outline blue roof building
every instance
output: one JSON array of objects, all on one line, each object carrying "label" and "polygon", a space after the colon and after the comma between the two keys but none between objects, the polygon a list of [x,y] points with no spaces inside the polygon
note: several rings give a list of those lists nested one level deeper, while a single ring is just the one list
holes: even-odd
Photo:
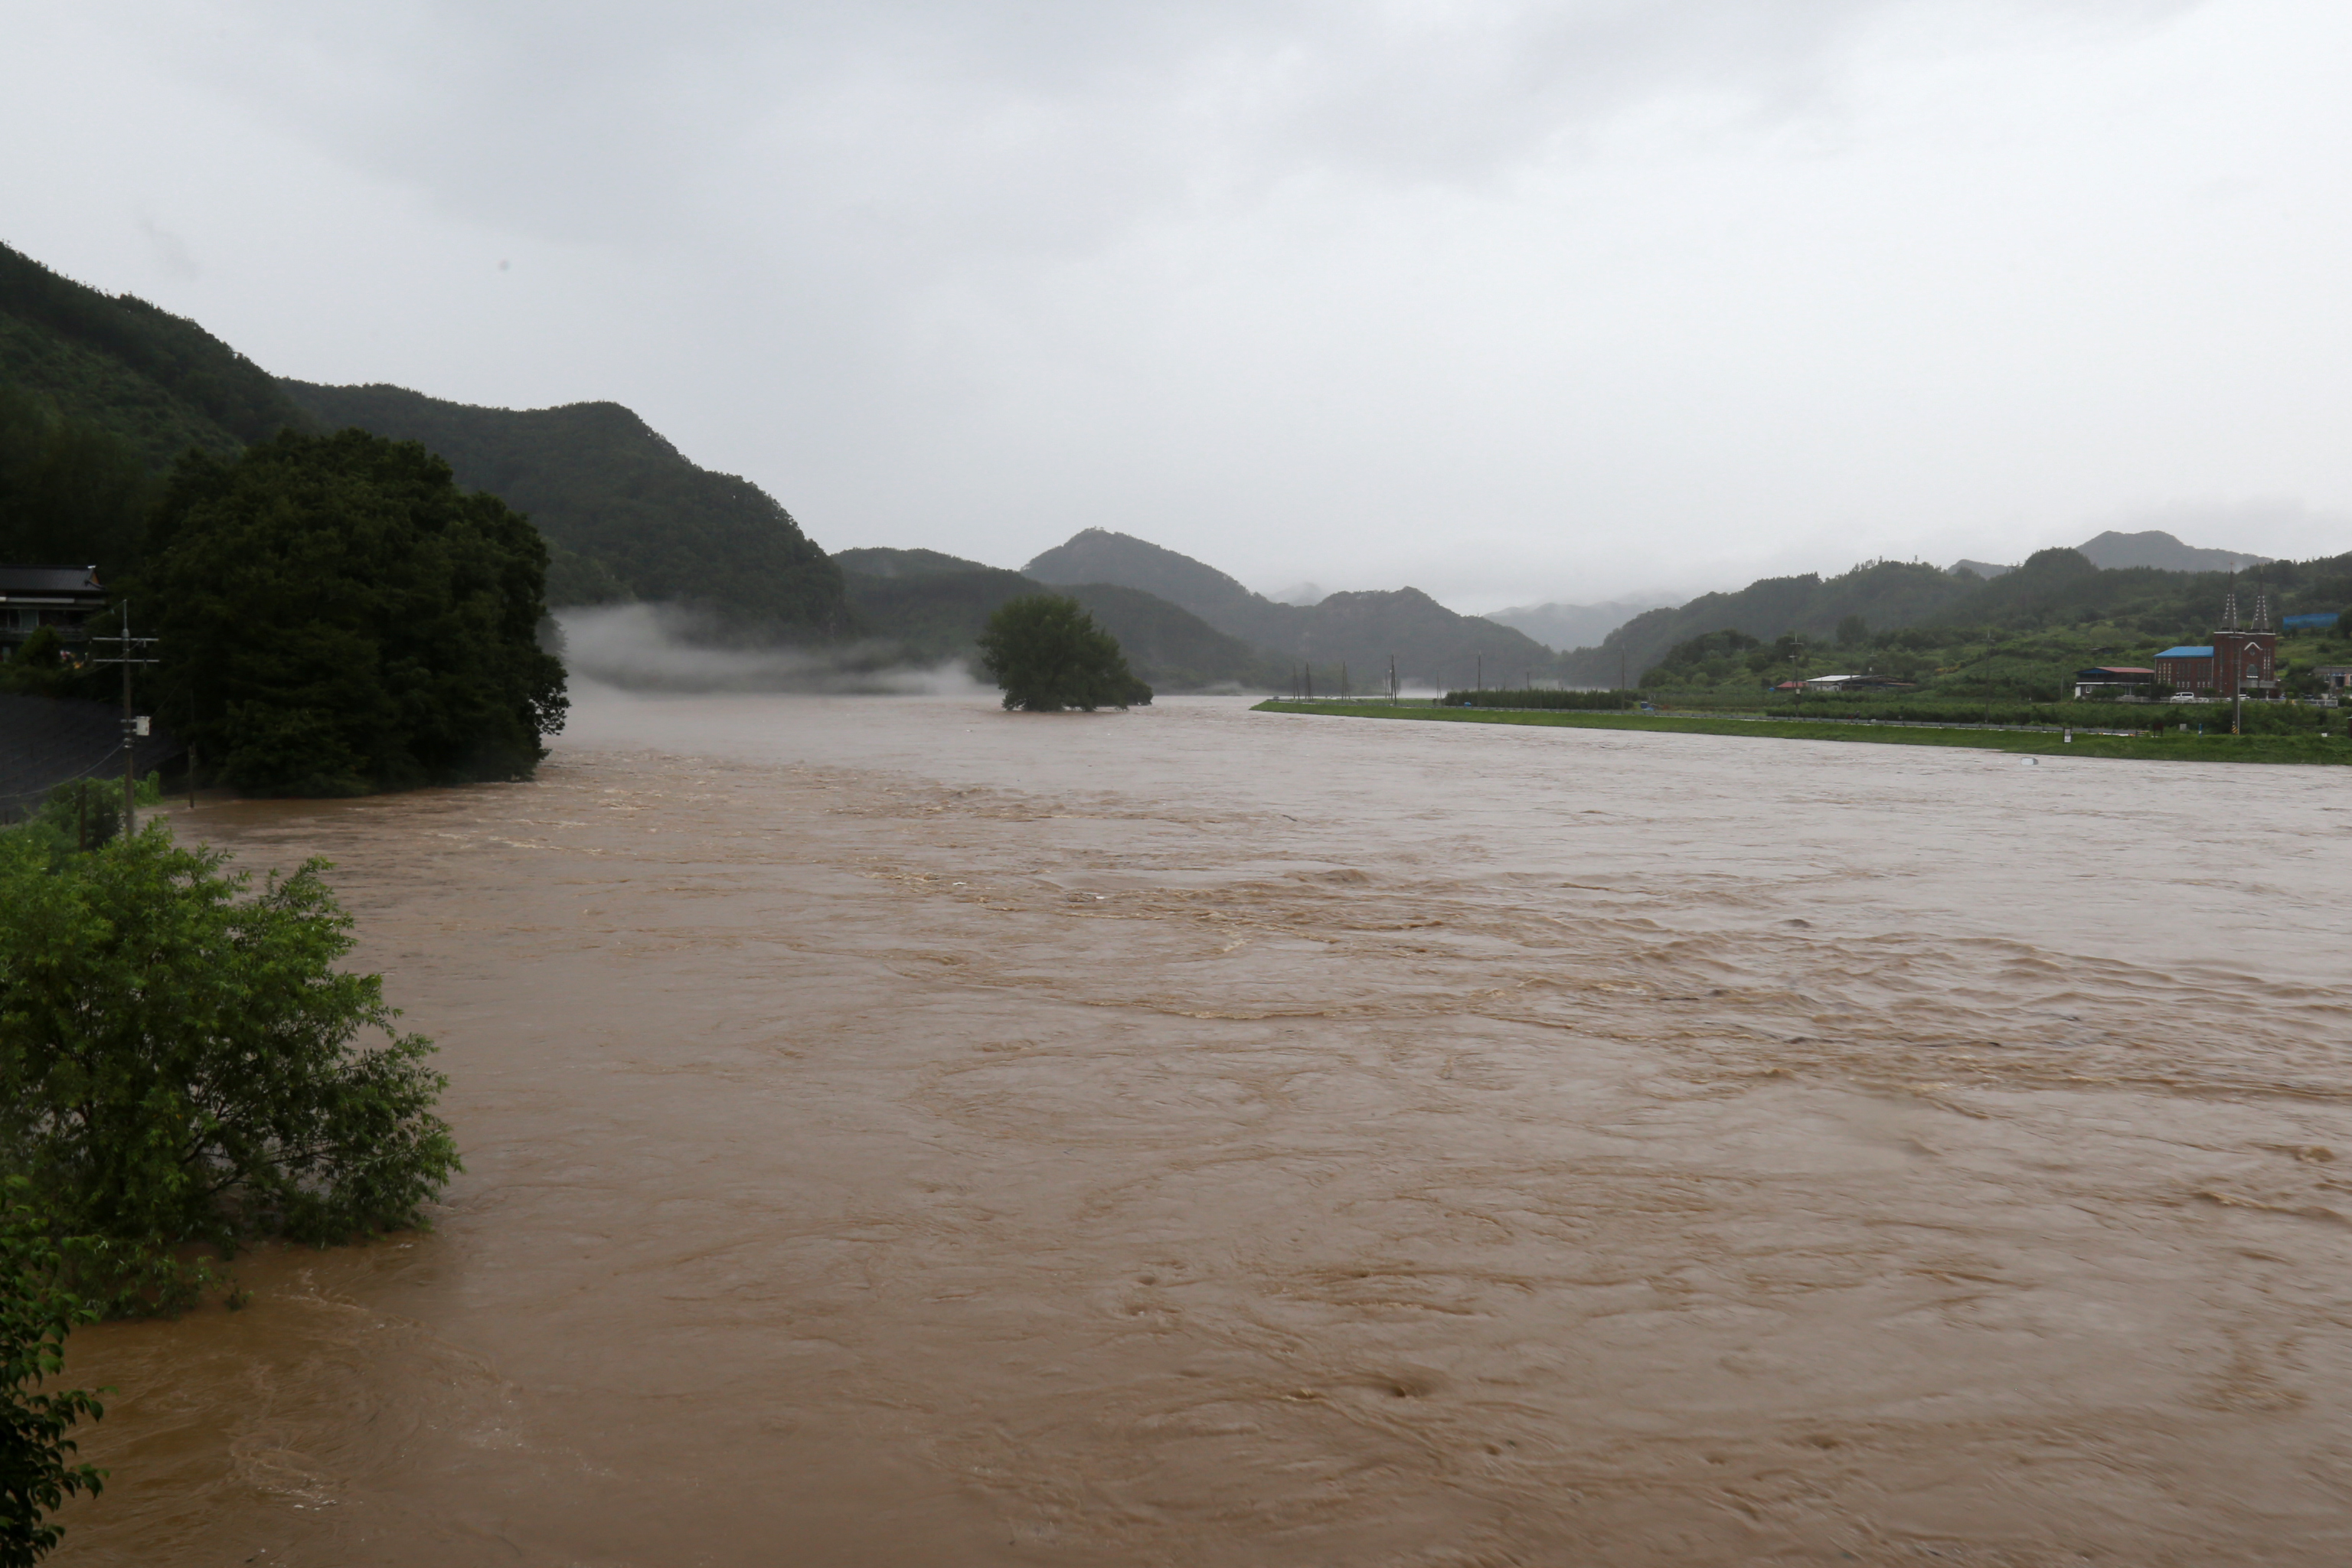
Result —
[{"label": "blue roof building", "polygon": [[2184,646],[2165,649],[2155,657],[2161,658],[2212,658],[2214,652],[2213,646]]},{"label": "blue roof building", "polygon": [[2323,612],[2284,616],[2281,621],[2282,627],[2290,632],[2332,628],[2339,624],[2339,614],[2335,612]]}]

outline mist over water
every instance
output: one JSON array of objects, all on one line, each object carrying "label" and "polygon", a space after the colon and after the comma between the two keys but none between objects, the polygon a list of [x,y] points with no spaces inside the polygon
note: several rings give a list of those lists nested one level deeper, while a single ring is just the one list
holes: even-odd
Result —
[{"label": "mist over water", "polygon": [[261,870],[323,852],[405,1023],[436,1037],[467,1167],[432,1235],[248,1262],[253,1306],[79,1336],[72,1374],[121,1387],[86,1447],[115,1481],[72,1512],[65,1563],[670,1564],[2340,1563],[2352,1481],[2351,1180],[2339,955],[2347,910],[2346,802],[2331,770],[2047,761],[1935,749],[1252,715],[1240,701],[1181,699],[1122,715],[1005,715],[985,698],[647,697],[589,689],[539,782],[347,802],[209,805],[179,820]]},{"label": "mist over water", "polygon": [[814,648],[730,645],[705,618],[675,605],[633,604],[568,608],[554,616],[566,664],[576,680],[628,690],[677,693],[747,692],[965,696],[985,691],[963,660],[949,659],[931,664],[908,663],[887,640]]}]

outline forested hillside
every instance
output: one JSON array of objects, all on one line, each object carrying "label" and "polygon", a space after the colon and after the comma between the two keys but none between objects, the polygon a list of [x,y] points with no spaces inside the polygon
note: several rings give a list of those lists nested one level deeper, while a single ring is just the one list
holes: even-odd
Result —
[{"label": "forested hillside", "polygon": [[450,463],[461,486],[489,491],[530,517],[558,553],[549,570],[551,603],[587,603],[625,597],[677,603],[713,612],[738,636],[833,636],[847,629],[847,607],[840,571],[779,503],[745,479],[699,468],[622,405],[593,402],[527,412],[469,406],[386,385],[332,387],[286,382],[289,393],[326,424],[421,442]]},{"label": "forested hillside", "polygon": [[1706,595],[1677,607],[1654,610],[1633,618],[1595,646],[1561,656],[1559,676],[1567,685],[1614,687],[1656,665],[1674,646],[1704,634],[1729,628],[1767,641],[1790,632],[1816,640],[1831,632],[1844,616],[1860,615],[1872,626],[1906,626],[1932,618],[1960,602],[1980,581],[1922,563],[1883,562],[1864,564],[1827,580],[1815,574],[1758,580],[1740,591]]},{"label": "forested hillside", "polygon": [[[888,643],[895,657],[917,663],[969,657],[990,615],[1008,599],[1045,591],[1047,585],[1024,574],[926,550],[852,549],[835,557],[845,574],[850,605],[861,632]],[[1119,643],[1135,675],[1162,692],[1221,689],[1278,689],[1284,675],[1275,661],[1242,640],[1226,635],[1187,610],[1149,593],[1112,584],[1053,584],[1053,590],[1075,596]]]},{"label": "forested hillside", "polygon": [[0,385],[41,396],[67,421],[113,434],[137,451],[149,468],[161,471],[191,445],[225,455],[286,427],[310,428],[310,421],[265,371],[196,325],[128,294],[112,297],[63,277],[0,243]]},{"label": "forested hillside", "polygon": [[1187,610],[1223,632],[1273,648],[1279,647],[1296,606],[1268,601],[1222,572],[1180,553],[1134,537],[1091,527],[1035,557],[1022,569],[1031,579],[1057,585],[1093,583],[1115,584],[1145,591]]},{"label": "forested hillside", "polygon": [[1553,651],[1517,630],[1449,610],[1416,589],[1333,594],[1310,607],[1277,603],[1252,592],[1223,572],[1150,542],[1101,529],[1089,529],[1033,560],[1024,570],[1028,575],[1055,584],[1111,584],[1149,592],[1184,608],[1219,630],[1258,647],[1277,668],[1312,667],[1318,684],[1335,681],[1343,664],[1350,684],[1362,690],[1384,686],[1391,657],[1402,683],[1467,687],[1479,678],[1520,679],[1553,670]]}]

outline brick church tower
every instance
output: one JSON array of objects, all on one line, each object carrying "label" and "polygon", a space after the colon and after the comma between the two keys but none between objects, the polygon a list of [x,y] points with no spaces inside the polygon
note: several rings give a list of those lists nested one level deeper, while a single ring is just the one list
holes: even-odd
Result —
[{"label": "brick church tower", "polygon": [[2241,628],[2234,590],[2226,600],[2222,626],[2212,634],[2213,696],[2225,699],[2241,691],[2250,698],[2271,699],[2280,695],[2275,670],[2276,632],[2271,627],[2266,592],[2258,590],[2252,626]]}]

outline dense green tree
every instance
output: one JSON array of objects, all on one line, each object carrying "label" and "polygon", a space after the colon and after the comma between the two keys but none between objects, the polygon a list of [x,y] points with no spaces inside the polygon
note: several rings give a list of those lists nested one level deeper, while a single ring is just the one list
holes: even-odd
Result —
[{"label": "dense green tree", "polygon": [[225,873],[219,850],[182,848],[158,826],[88,853],[62,853],[51,839],[22,830],[0,837],[0,1172],[26,1177],[59,1235],[99,1238],[113,1250],[92,1255],[92,1267],[169,1291],[173,1249],[201,1243],[225,1256],[247,1237],[272,1234],[318,1245],[410,1224],[458,1163],[447,1128],[431,1110],[445,1080],[425,1065],[430,1041],[397,1032],[378,976],[339,973],[333,965],[352,947],[350,925],[312,862],[252,893],[244,876]]},{"label": "dense green tree", "polygon": [[137,587],[161,635],[163,711],[224,781],[253,793],[319,795],[530,774],[565,710],[562,665],[538,644],[547,549],[528,521],[490,495],[460,491],[447,465],[421,447],[348,430],[327,437],[284,433],[229,460],[191,451],[175,471],[151,532],[149,566]]},{"label": "dense green tree", "polygon": [[94,1320],[98,1312],[64,1285],[65,1265],[44,1216],[28,1201],[31,1184],[20,1176],[0,1182],[0,1568],[28,1568],[58,1545],[62,1530],[44,1521],[75,1493],[101,1491],[103,1471],[72,1459],[78,1446],[67,1435],[80,1419],[102,1417],[103,1406],[91,1393],[82,1390],[39,1391],[62,1370],[63,1347],[72,1328]]},{"label": "dense green tree", "polygon": [[1099,627],[1076,598],[1040,593],[1008,600],[992,614],[978,640],[982,668],[1004,689],[1003,707],[1041,712],[1149,704],[1151,689],[1131,673],[1117,640]]}]

